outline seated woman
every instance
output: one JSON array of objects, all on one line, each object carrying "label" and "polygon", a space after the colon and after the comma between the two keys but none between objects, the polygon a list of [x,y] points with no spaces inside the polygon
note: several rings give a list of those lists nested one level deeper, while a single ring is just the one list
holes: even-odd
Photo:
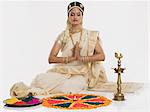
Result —
[{"label": "seated woman", "polygon": [[[25,84],[21,82],[14,84],[10,91],[11,96],[22,97],[23,97],[31,93],[34,95],[44,95],[54,93],[77,93],[83,90],[83,89],[92,88],[99,82],[106,82],[107,80],[104,69],[101,63],[101,61],[105,61],[105,55],[100,43],[102,43],[100,41],[99,32],[95,31],[88,30],[84,28],[83,29],[82,23],[84,11],[84,7],[81,3],[77,2],[71,2],[68,6],[68,13],[67,28],[59,35],[54,44],[50,53],[48,60],[50,64],[55,63],[55,66],[49,70],[45,73],[39,74],[33,81],[30,86],[31,87],[26,86]],[[62,54],[59,58],[58,54],[61,50]]]}]

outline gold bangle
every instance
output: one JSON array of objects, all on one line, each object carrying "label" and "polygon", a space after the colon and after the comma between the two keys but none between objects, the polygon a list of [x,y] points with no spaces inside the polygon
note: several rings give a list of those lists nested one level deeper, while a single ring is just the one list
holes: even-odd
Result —
[{"label": "gold bangle", "polygon": [[85,57],[82,57],[81,60],[83,63],[83,58]]},{"label": "gold bangle", "polygon": [[84,63],[86,59],[86,56],[84,56]]},{"label": "gold bangle", "polygon": [[85,56],[82,57],[82,62],[86,61],[85,60]]},{"label": "gold bangle", "polygon": [[86,61],[89,62],[89,58],[90,57],[86,56]]},{"label": "gold bangle", "polygon": [[88,62],[88,57],[86,55],[86,62]]},{"label": "gold bangle", "polygon": [[65,64],[66,62],[65,63],[66,59],[66,58],[64,56],[63,61]]},{"label": "gold bangle", "polygon": [[65,57],[65,64],[67,64],[67,57]]},{"label": "gold bangle", "polygon": [[67,63],[69,63],[69,57],[67,57]]},{"label": "gold bangle", "polygon": [[70,58],[68,56],[68,64],[70,62]]},{"label": "gold bangle", "polygon": [[89,60],[88,56],[84,56],[82,59],[83,62],[89,62]]},{"label": "gold bangle", "polygon": [[67,64],[69,62],[69,58],[67,57],[65,57],[65,63]]}]

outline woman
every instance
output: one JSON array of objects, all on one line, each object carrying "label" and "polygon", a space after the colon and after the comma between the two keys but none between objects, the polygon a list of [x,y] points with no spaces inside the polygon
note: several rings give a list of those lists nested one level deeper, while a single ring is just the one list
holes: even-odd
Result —
[{"label": "woman", "polygon": [[[71,2],[68,6],[68,14],[67,27],[58,37],[54,44],[49,56],[48,60],[50,64],[55,63],[56,65],[51,69],[46,72],[48,73],[39,74],[33,81],[30,87],[27,86],[23,83],[22,82],[14,84],[10,91],[11,96],[22,97],[26,96],[27,94],[31,93],[35,95],[43,94],[58,93],[77,93],[84,89],[96,87],[94,86],[99,82],[106,82],[107,80],[104,69],[101,63],[101,61],[105,61],[105,55],[101,46],[100,43],[99,33],[96,31],[91,31],[84,28],[83,29],[82,23],[84,11],[84,7],[81,3],[77,2]],[[59,58],[58,54],[61,50],[62,54]]]}]

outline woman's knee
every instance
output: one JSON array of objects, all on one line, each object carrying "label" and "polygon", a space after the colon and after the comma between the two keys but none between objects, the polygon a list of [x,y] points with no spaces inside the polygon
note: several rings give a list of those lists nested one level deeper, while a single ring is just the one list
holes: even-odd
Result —
[{"label": "woman's knee", "polygon": [[64,85],[61,85],[61,91],[65,93],[77,93],[81,91],[86,88],[86,81],[84,77],[82,76],[77,76],[73,77],[67,80],[62,84]]},{"label": "woman's knee", "polygon": [[16,98],[24,97],[28,95],[28,91],[29,87],[22,82],[17,82],[19,83],[15,83],[10,90],[10,95],[13,97],[18,97]]}]

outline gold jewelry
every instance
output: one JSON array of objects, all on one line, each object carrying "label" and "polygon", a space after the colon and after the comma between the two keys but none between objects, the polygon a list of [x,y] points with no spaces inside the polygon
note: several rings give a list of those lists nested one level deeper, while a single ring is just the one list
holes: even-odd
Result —
[{"label": "gold jewelry", "polygon": [[65,63],[65,57],[63,57],[63,63]]},{"label": "gold jewelry", "polygon": [[67,57],[65,57],[65,64],[67,64]]},{"label": "gold jewelry", "polygon": [[87,56],[85,56],[84,59],[84,61],[87,61]]},{"label": "gold jewelry", "polygon": [[83,62],[85,62],[86,57],[84,55],[83,60],[84,58]]},{"label": "gold jewelry", "polygon": [[85,56],[84,59],[85,62],[87,60],[87,56]]},{"label": "gold jewelry", "polygon": [[70,27],[69,32],[73,34],[74,33],[76,33],[81,32],[82,28],[81,26],[80,28],[79,28],[75,30],[71,28]]},{"label": "gold jewelry", "polygon": [[66,65],[69,61],[69,57],[65,57],[64,60],[64,61]]},{"label": "gold jewelry", "polygon": [[[82,28],[80,31],[80,36],[79,45],[82,39]],[[75,44],[73,40],[71,33],[70,36],[73,46],[75,46]]]},{"label": "gold jewelry", "polygon": [[67,57],[67,64],[69,61],[69,57]]},{"label": "gold jewelry", "polygon": [[81,57],[81,61],[83,62],[83,57]]},{"label": "gold jewelry", "polygon": [[85,57],[84,55],[81,59],[82,63],[83,62],[85,61]]},{"label": "gold jewelry", "polygon": [[68,56],[68,64],[70,62],[70,58]]},{"label": "gold jewelry", "polygon": [[84,61],[88,62],[90,61],[90,60],[88,56],[83,56],[81,59],[82,62],[86,62]]}]

